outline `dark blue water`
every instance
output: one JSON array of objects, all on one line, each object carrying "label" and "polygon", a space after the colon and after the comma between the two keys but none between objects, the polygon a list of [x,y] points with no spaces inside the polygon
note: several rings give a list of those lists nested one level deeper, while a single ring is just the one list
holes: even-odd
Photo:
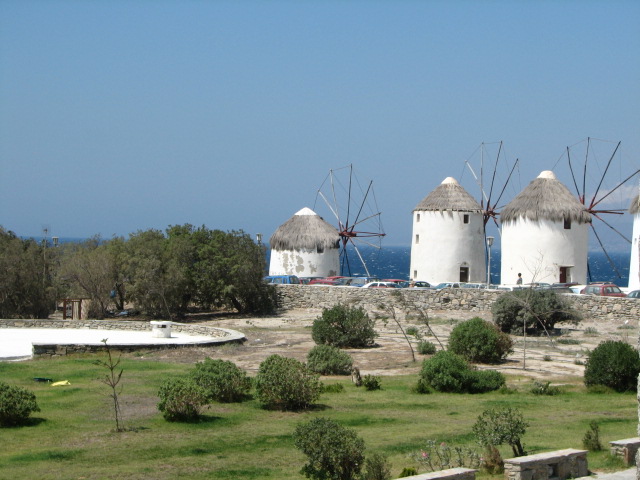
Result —
[{"label": "dark blue water", "polygon": [[[385,246],[379,249],[366,246],[359,249],[372,276],[377,276],[381,278],[389,278],[408,279],[410,268],[410,246]],[[628,285],[630,252],[608,252],[611,263],[604,252],[590,252],[588,256],[589,268],[589,281],[602,281],[611,282],[624,287]],[[500,284],[500,266],[501,256],[499,250],[492,249],[491,262],[491,284]],[[367,275],[354,250],[348,252],[352,276]]]}]

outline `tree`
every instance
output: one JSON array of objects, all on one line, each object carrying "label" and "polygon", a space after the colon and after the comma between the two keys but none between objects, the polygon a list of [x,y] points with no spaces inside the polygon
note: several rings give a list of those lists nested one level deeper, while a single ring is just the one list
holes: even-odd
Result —
[{"label": "tree", "polygon": [[58,281],[66,285],[66,289],[71,296],[86,297],[91,300],[88,315],[93,318],[104,318],[107,314],[112,301],[110,294],[114,287],[116,274],[113,253],[102,242],[98,235],[81,243],[68,243],[60,246],[60,264],[57,274]]},{"label": "tree", "polygon": [[511,446],[513,451],[514,456],[522,456],[526,454],[520,439],[524,435],[529,424],[525,422],[521,413],[517,408],[506,407],[501,409],[488,409],[481,414],[472,428],[472,430],[479,444],[485,447],[495,447],[500,445],[507,444]]},{"label": "tree", "polygon": [[550,289],[537,290],[533,289],[522,289],[502,294],[492,306],[493,320],[504,333],[521,333],[525,330],[534,332],[543,331],[547,332],[555,327],[556,323],[564,321],[579,321],[580,317],[567,301]]},{"label": "tree", "polygon": [[276,304],[275,290],[262,281],[266,268],[265,247],[254,242],[249,235],[241,231],[224,232],[219,230],[209,230],[203,227],[192,232],[196,250],[196,261],[193,267],[192,276],[196,286],[197,300],[200,305],[233,308],[242,313],[272,313]]},{"label": "tree", "polygon": [[46,318],[53,309],[55,298],[52,277],[52,272],[55,258],[53,251],[47,254],[48,246],[44,243],[39,244],[33,240],[22,240],[13,233],[0,227],[0,292],[0,318]]},{"label": "tree", "polygon": [[348,429],[329,419],[323,418],[316,418],[306,423],[298,425],[294,433],[294,445],[307,456],[308,461],[301,471],[307,478],[318,480],[356,480],[363,466],[365,445],[363,440],[352,430]]}]

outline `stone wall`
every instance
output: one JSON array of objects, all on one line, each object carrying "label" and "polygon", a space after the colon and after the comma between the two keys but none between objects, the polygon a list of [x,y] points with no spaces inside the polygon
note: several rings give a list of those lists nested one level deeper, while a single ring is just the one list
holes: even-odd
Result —
[{"label": "stone wall", "polygon": [[[492,305],[499,296],[510,293],[506,291],[456,288],[449,288],[441,290],[403,289],[361,289],[363,288],[307,285],[276,285],[279,301],[279,307],[285,310],[294,309],[315,309],[330,308],[338,303],[346,305],[361,307],[368,311],[378,310],[381,303],[394,306],[400,314],[403,310],[403,303],[421,309],[428,314],[445,311],[456,311],[477,312],[483,316],[490,313]],[[637,320],[640,315],[640,299],[623,298],[562,294],[584,317],[599,320],[614,319]]]},{"label": "stone wall", "polygon": [[450,469],[421,474],[407,477],[402,477],[406,480],[475,480],[475,476],[476,470],[464,468],[453,468]]}]

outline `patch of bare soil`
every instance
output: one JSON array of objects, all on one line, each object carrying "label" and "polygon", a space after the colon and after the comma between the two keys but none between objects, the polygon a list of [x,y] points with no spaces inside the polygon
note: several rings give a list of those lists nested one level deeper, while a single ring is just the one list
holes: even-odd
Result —
[{"label": "patch of bare soil", "polygon": [[[208,357],[229,360],[251,373],[256,373],[261,362],[271,354],[277,354],[305,361],[308,352],[315,345],[311,337],[312,321],[322,313],[318,310],[293,310],[271,317],[250,317],[228,316],[191,318],[191,322],[238,330],[248,338],[244,344],[233,344],[216,347],[196,348],[192,347],[146,353],[145,357],[171,362],[194,363]],[[558,324],[556,330],[548,336],[534,337],[514,336],[514,351],[503,364],[495,365],[478,365],[478,368],[498,369],[502,373],[555,382],[567,381],[571,378],[582,377],[587,353],[604,340],[623,340],[635,346],[638,340],[638,326],[636,322],[632,325],[621,320],[612,319],[606,321],[584,320],[578,324]],[[383,322],[378,321],[375,328],[379,334],[375,348],[345,350],[351,355],[362,374],[385,375],[418,373],[424,356],[415,353],[416,362],[412,361],[411,351],[400,329],[393,321]],[[426,339],[437,345],[438,349],[446,345],[451,330],[459,322],[479,314],[468,312],[433,312],[431,316],[430,325],[435,336],[430,334],[424,327],[416,324],[424,334]],[[405,329],[413,324],[402,322]],[[412,347],[416,349],[416,341],[412,338]],[[490,320],[489,313],[480,316]]]}]

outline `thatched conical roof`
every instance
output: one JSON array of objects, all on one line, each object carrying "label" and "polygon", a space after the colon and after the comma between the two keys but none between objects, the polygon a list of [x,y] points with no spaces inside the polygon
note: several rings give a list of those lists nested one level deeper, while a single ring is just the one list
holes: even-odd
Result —
[{"label": "thatched conical roof", "polygon": [[636,195],[633,199],[630,205],[629,212],[630,214],[634,215],[640,212],[640,195]]},{"label": "thatched conical roof", "polygon": [[325,221],[312,210],[306,207],[299,211],[291,218],[277,229],[270,239],[270,245],[272,249],[279,250],[307,250],[339,248],[339,236],[337,229]]},{"label": "thatched conical roof", "polygon": [[552,171],[544,171],[534,180],[508,204],[504,208],[500,215],[502,223],[512,222],[519,218],[524,218],[534,221],[542,220],[559,221],[566,219],[582,224],[591,222],[591,215],[587,210],[556,177]]},{"label": "thatched conical roof", "polygon": [[482,207],[453,177],[447,177],[443,182],[424,198],[414,209],[414,211],[460,211],[478,213],[482,213]]}]

